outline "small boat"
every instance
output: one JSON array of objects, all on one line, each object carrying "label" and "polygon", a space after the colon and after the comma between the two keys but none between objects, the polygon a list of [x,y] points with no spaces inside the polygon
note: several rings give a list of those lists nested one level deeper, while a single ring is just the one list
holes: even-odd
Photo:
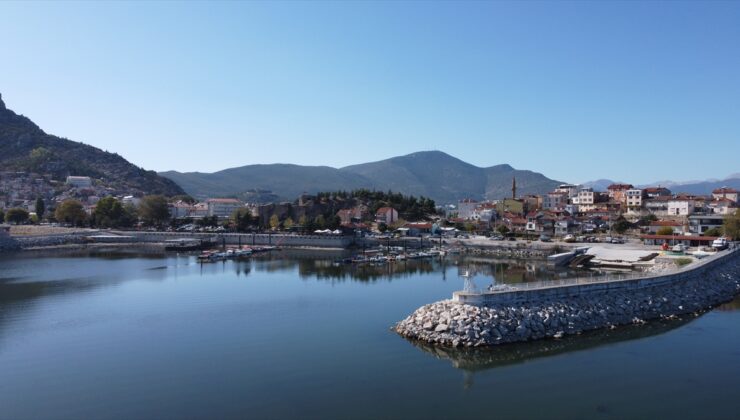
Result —
[{"label": "small boat", "polygon": [[727,249],[729,245],[727,239],[723,237],[722,237],[715,239],[712,243],[712,248],[716,249],[717,250],[722,250]]},{"label": "small boat", "polygon": [[675,244],[671,249],[672,252],[679,253],[683,253],[689,248],[683,244]]}]

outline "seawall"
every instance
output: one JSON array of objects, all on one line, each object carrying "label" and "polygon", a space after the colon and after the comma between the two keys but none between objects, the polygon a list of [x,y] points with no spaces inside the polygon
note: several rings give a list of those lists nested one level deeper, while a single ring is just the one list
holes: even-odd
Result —
[{"label": "seawall", "polygon": [[635,279],[544,287],[536,289],[478,294],[474,293],[456,292],[452,299],[423,306],[394,327],[395,331],[405,337],[439,345],[476,347],[562,336],[602,328],[612,328],[619,325],[642,323],[649,319],[670,318],[683,314],[698,313],[730,300],[740,292],[740,250],[722,252],[708,260],[698,262],[678,272]]}]

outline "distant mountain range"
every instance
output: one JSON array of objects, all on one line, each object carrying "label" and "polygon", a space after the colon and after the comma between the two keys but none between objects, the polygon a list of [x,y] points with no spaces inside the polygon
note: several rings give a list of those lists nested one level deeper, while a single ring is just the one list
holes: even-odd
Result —
[{"label": "distant mountain range", "polygon": [[[641,188],[660,186],[668,188],[675,193],[685,193],[697,195],[707,195],[711,194],[712,190],[725,186],[736,189],[740,189],[740,173],[735,173],[722,180],[714,179],[709,179],[701,181],[691,181],[677,182],[668,180],[658,181],[652,183],[636,185],[636,187]],[[581,185],[594,188],[597,191],[605,191],[609,185],[616,183],[625,183],[606,179],[600,179],[598,180],[586,182]]]},{"label": "distant mountain range", "polygon": [[47,134],[28,118],[7,109],[0,95],[0,171],[24,171],[51,174],[54,179],[65,180],[68,175],[87,176],[101,180],[103,184],[123,191],[171,195],[184,194],[183,190],[173,181],[159,176],[153,171],[147,171],[132,164],[119,155],[101,150],[92,146]]},{"label": "distant mountain range", "polygon": [[561,183],[548,178],[542,174],[526,170],[517,170],[506,164],[483,168],[472,165],[440,151],[424,151],[379,161],[344,167],[339,169],[325,166],[305,166],[286,164],[249,165],[211,173],[166,171],[159,174],[176,182],[188,193],[198,198],[218,196],[261,197],[256,191],[272,191],[264,198],[272,200],[276,198],[292,200],[302,193],[315,193],[321,191],[349,190],[363,188],[397,192],[434,199],[438,204],[453,203],[461,199],[499,199],[511,195],[512,178],[516,178],[518,195],[547,193]]}]

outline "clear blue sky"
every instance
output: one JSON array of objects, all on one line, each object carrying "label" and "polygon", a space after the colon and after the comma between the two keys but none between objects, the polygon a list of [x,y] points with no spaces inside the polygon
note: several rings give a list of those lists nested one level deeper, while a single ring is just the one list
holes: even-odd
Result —
[{"label": "clear blue sky", "polygon": [[481,167],[507,162],[515,167],[535,170],[557,179],[574,182],[605,178],[641,183],[665,179],[721,178],[740,170],[740,2],[586,2],[455,3],[342,2],[319,3],[305,2],[149,3],[94,2],[0,3],[0,91],[8,107],[33,119],[48,132],[116,152],[146,169],[208,172],[246,164],[280,162],[338,167],[423,150],[439,149]]}]

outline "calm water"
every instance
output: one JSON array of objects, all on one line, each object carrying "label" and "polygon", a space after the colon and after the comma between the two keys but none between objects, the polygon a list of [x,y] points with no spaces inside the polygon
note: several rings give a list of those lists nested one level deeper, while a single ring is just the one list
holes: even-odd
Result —
[{"label": "calm water", "polygon": [[99,253],[29,254],[0,257],[0,418],[126,419],[143,418],[447,418],[468,416],[510,418],[739,418],[740,402],[740,299],[697,318],[583,335],[572,339],[505,346],[488,351],[449,352],[409,342],[390,331],[391,326],[421,305],[444,298],[462,287],[459,270],[473,270],[479,287],[491,283],[491,275],[510,283],[563,276],[535,265],[481,259],[460,261],[407,263],[393,267],[335,267],[330,263],[337,255],[325,253],[279,253],[250,261],[199,265],[189,256]]}]

